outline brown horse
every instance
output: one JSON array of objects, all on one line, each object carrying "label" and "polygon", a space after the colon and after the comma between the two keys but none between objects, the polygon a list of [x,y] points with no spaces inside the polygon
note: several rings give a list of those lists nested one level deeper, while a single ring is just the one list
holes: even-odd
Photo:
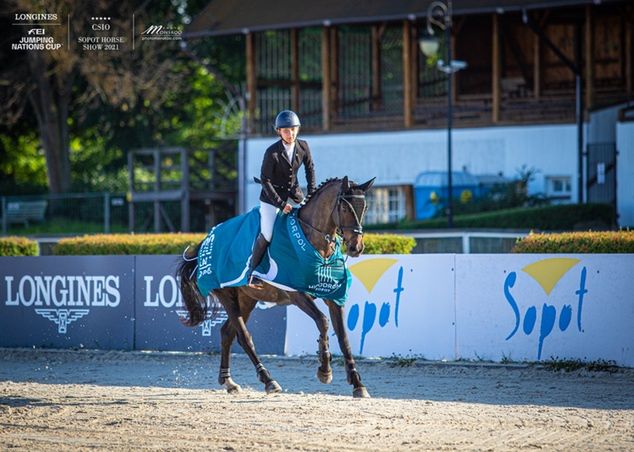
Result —
[{"label": "brown horse", "polygon": [[[331,358],[328,339],[328,319],[318,308],[313,297],[305,293],[285,291],[265,283],[256,288],[246,286],[215,289],[211,293],[227,311],[228,319],[221,328],[221,362],[218,382],[230,392],[240,391],[240,386],[232,380],[230,372],[230,348],[235,337],[254,365],[259,379],[264,385],[267,393],[281,392],[281,388],[264,366],[256,353],[253,341],[245,323],[259,300],[285,305],[294,304],[314,320],[319,331],[319,356],[320,363],[316,374],[322,383],[330,383],[332,379]],[[365,195],[373,184],[374,178],[359,186],[345,178],[331,179],[321,184],[313,194],[308,197],[298,214],[301,226],[307,238],[322,257],[327,258],[333,253],[336,234],[341,233],[346,247],[346,253],[354,258],[364,251],[362,221],[367,206]],[[180,287],[184,302],[189,313],[189,318],[185,323],[189,326],[199,325],[206,317],[209,306],[206,295],[199,292],[196,282],[195,265],[200,243],[193,254],[182,262],[177,271],[180,281]],[[343,308],[331,300],[324,300],[328,307],[330,316],[346,364],[347,382],[353,386],[353,397],[370,397],[362,382],[354,361],[344,325]]]}]

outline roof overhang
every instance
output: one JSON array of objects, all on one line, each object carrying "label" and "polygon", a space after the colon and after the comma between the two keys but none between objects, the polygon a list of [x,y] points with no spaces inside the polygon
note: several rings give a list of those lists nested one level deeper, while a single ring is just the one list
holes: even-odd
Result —
[{"label": "roof overhang", "polygon": [[[432,2],[428,0],[354,0],[350,1],[332,0],[275,0],[271,2],[260,0],[211,0],[209,4],[199,13],[185,29],[184,38],[189,39],[211,36],[229,35],[271,30],[351,24],[372,23],[388,21],[407,20],[415,21],[425,17],[429,6]],[[466,15],[490,13],[504,13],[524,10],[545,9],[613,2],[612,0],[475,0],[453,0],[453,15]]]}]

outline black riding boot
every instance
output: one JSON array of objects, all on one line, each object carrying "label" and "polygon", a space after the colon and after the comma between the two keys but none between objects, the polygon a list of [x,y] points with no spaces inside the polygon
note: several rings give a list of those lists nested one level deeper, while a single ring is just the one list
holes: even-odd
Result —
[{"label": "black riding boot", "polygon": [[248,284],[253,286],[253,278],[252,273],[257,267],[260,263],[269,245],[269,243],[261,233],[260,233],[257,238],[253,247],[251,259],[248,272]]}]

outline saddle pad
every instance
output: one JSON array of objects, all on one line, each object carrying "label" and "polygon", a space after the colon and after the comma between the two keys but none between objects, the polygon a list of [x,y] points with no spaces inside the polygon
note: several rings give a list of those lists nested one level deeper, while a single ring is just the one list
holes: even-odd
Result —
[{"label": "saddle pad", "polygon": [[[337,238],[334,253],[327,259],[322,258],[305,236],[298,219],[298,209],[286,215],[279,213],[275,222],[272,241],[262,261],[253,273],[261,279],[268,281],[324,299],[330,299],[342,306],[346,301],[351,278],[341,251],[341,240]],[[198,256],[197,284],[201,293],[205,295],[214,289],[247,285],[249,263],[254,242],[259,233],[260,223],[259,206],[245,214],[235,217],[212,228],[200,247]]]}]

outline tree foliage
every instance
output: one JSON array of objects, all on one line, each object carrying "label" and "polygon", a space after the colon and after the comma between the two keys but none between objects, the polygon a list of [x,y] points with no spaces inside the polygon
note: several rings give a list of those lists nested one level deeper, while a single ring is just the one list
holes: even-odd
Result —
[{"label": "tree foliage", "polygon": [[[10,32],[5,42],[18,42],[20,30],[5,21],[16,11],[54,11],[63,18],[70,13],[71,45],[62,51],[12,51],[5,45],[0,54],[0,145],[3,151],[0,157],[0,191],[15,193],[21,190],[35,191],[45,180],[51,192],[126,189],[126,151],[139,147],[184,145],[204,148],[221,132],[230,134],[235,132],[238,114],[227,96],[226,90],[209,71],[180,51],[180,41],[137,41],[133,52],[126,43],[123,51],[109,52],[83,51],[75,37],[90,34],[88,26],[90,15],[106,15],[112,18],[110,36],[131,36],[131,18],[134,13],[137,32],[152,24],[179,27],[205,5],[207,1],[161,0],[148,3],[95,1],[88,3],[77,0],[11,0],[4,8],[4,28]],[[206,59],[218,60],[229,53],[235,59],[243,59],[241,41],[233,39],[236,45],[226,48],[207,43],[212,49]],[[51,27],[56,42],[66,43],[66,27]],[[235,81],[233,72],[224,64],[221,70]]]}]

